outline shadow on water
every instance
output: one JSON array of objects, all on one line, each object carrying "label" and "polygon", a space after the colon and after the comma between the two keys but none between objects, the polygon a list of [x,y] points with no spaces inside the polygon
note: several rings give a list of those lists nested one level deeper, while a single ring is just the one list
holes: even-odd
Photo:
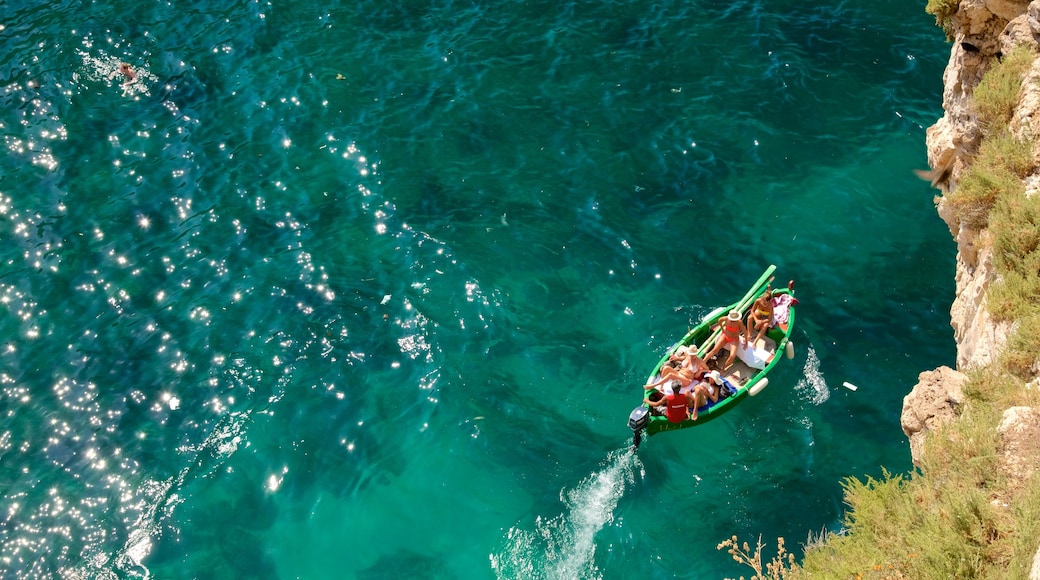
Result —
[{"label": "shadow on water", "polygon": [[385,578],[439,578],[448,577],[448,570],[446,565],[438,558],[422,555],[410,550],[401,550],[393,554],[386,555],[380,558],[370,567],[359,571],[355,577],[359,580],[377,580]]}]

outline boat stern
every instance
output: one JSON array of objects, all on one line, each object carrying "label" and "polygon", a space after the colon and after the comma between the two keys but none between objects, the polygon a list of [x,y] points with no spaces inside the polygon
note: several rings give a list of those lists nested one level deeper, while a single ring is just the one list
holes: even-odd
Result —
[{"label": "boat stern", "polygon": [[650,410],[645,406],[638,406],[631,412],[628,423],[629,427],[633,432],[634,437],[633,444],[633,448],[638,448],[641,441],[643,431],[644,431],[649,423],[650,417]]}]

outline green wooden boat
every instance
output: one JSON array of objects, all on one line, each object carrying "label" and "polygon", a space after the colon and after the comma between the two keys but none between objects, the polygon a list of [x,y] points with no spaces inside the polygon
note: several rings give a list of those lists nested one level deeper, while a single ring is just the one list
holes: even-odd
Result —
[{"label": "green wooden boat", "polygon": [[[714,310],[670,348],[655,365],[644,386],[644,394],[652,398],[663,397],[662,389],[668,389],[670,381],[649,391],[645,387],[662,382],[661,369],[680,351],[695,350],[701,358],[712,351],[721,333],[719,326],[731,311],[738,311],[742,320],[746,323],[751,308],[759,297],[767,291],[771,292],[774,309],[771,325],[764,335],[753,344],[743,345],[738,341],[738,354],[734,362],[726,368],[719,368],[726,362],[730,345],[726,344],[718,354],[705,362],[713,372],[701,380],[710,381],[720,393],[717,401],[706,400],[697,410],[698,419],[671,423],[662,412],[645,402],[630,413],[629,425],[634,434],[634,447],[639,447],[643,434],[650,436],[661,432],[679,430],[702,425],[723,415],[736,407],[749,396],[755,396],[768,385],[767,375],[779,361],[782,353],[792,359],[794,352],[790,336],[794,326],[796,300],[794,296],[793,281],[784,289],[771,289],[771,283],[776,266],[771,265],[742,299],[732,304]],[[758,333],[752,330],[752,338]]]}]

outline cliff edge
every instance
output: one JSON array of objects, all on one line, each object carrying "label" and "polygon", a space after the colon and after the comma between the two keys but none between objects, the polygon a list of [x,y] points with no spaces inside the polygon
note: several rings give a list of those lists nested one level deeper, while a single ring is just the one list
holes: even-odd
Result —
[{"label": "cliff edge", "polygon": [[[1001,276],[995,266],[994,245],[988,227],[962,218],[950,202],[950,193],[957,190],[959,179],[970,170],[990,129],[981,118],[973,95],[984,75],[1020,44],[1032,48],[1032,55],[1040,55],[1040,0],[930,0],[928,8],[952,42],[949,62],[944,72],[943,115],[926,133],[930,171],[919,173],[943,194],[936,197],[937,210],[957,244],[955,299],[950,312],[957,348],[956,369],[945,367],[921,373],[918,383],[904,399],[901,420],[902,427],[909,440],[913,462],[921,468],[926,439],[944,423],[955,419],[968,405],[963,390],[971,375],[984,372],[1000,360],[1018,321],[997,319],[987,309],[987,293]],[[1013,406],[1000,410],[1001,422],[997,429],[999,464],[1004,476],[1014,484],[1025,486],[1040,465],[1040,409],[1032,406]],[[1026,197],[1036,196],[1040,187],[1040,58],[1036,56],[1027,69],[1006,128],[1013,138],[1031,145],[1032,161],[1022,179]],[[1040,579],[1040,551],[1034,557],[1030,578]],[[1038,361],[1032,364],[1034,378],[1022,388],[1038,389]],[[993,499],[1006,507],[1013,497]]]},{"label": "cliff edge", "polygon": [[[997,277],[993,264],[993,250],[987,229],[978,229],[959,219],[947,202],[947,196],[977,155],[984,133],[972,99],[974,91],[985,73],[1017,44],[1028,44],[1040,55],[1040,1],[1004,0],[961,0],[943,26],[952,41],[950,58],[944,74],[943,117],[927,130],[928,159],[932,170],[926,175],[943,195],[936,197],[937,211],[948,225],[957,245],[955,299],[951,308],[951,321],[957,347],[957,369],[939,369],[922,373],[918,384],[904,400],[903,428],[910,440],[914,463],[919,465],[920,439],[946,417],[952,417],[961,400],[960,390],[965,378],[962,373],[985,368],[995,361],[1006,344],[1014,325],[1013,321],[996,321],[985,307],[986,292]],[[1009,126],[1012,134],[1023,140],[1040,141],[1040,59],[1036,59],[1029,71]],[[1040,152],[1034,144],[1033,158],[1038,170],[1025,180],[1027,195],[1035,195],[1040,188]]]}]

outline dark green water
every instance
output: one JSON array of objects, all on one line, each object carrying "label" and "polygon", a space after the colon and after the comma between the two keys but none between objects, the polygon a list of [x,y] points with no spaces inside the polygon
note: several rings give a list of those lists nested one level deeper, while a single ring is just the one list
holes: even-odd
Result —
[{"label": "dark green water", "polygon": [[[921,371],[955,361],[948,311],[953,297],[954,243],[932,207],[932,191],[910,171],[925,167],[924,130],[940,116],[941,76],[949,50],[920,2],[393,2],[8,2],[1,10],[0,313],[0,577],[309,578],[711,578],[749,574],[714,548],[722,539],[784,536],[797,554],[808,533],[841,528],[841,478],[909,470],[909,449],[898,424],[902,401]],[[703,428],[653,437],[633,456],[626,422],[647,373],[665,348],[713,307],[736,299],[770,262],[778,265],[778,282],[795,279],[799,298],[796,358],[778,366],[765,393]],[[121,88],[120,60],[136,67],[136,81]]]}]

